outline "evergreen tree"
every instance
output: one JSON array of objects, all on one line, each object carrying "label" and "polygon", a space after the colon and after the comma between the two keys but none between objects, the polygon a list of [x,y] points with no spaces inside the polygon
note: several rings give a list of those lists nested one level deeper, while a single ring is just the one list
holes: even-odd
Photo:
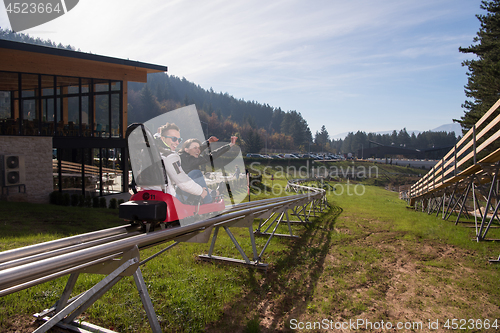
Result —
[{"label": "evergreen tree", "polygon": [[158,104],[157,103],[156,98],[151,91],[148,84],[145,84],[141,92],[141,100],[143,109],[141,110],[135,110],[141,112],[141,118],[145,121],[149,119],[153,118],[159,114]]},{"label": "evergreen tree", "polygon": [[480,8],[488,12],[483,15],[476,15],[481,24],[480,29],[473,41],[474,44],[465,48],[460,47],[459,51],[463,53],[469,53],[477,55],[477,59],[463,61],[462,65],[468,67],[468,82],[465,88],[466,96],[471,99],[466,101],[462,106],[465,110],[461,120],[453,120],[459,122],[464,130],[470,129],[487,111],[498,99],[500,92],[500,0],[487,1],[483,0]]},{"label": "evergreen tree", "polygon": [[406,147],[410,145],[411,139],[409,134],[407,133],[406,128],[403,128],[398,134],[398,145],[401,146]]},{"label": "evergreen tree", "polygon": [[396,130],[393,130],[393,131],[390,137],[391,139],[391,145],[397,145],[398,138]]},{"label": "evergreen tree", "polygon": [[319,145],[321,150],[325,150],[325,148],[326,146],[329,141],[329,135],[327,130],[326,129],[326,128],[324,124],[321,128],[321,132],[319,132],[317,131],[315,135],[315,141],[314,139],[315,144]]},{"label": "evergreen tree", "polygon": [[297,147],[302,146],[307,146],[312,140],[312,134],[308,125],[306,121],[301,116],[300,112],[294,110],[289,112],[285,113],[281,126],[281,131],[286,134],[292,136]]},{"label": "evergreen tree", "polygon": [[250,131],[247,138],[246,138],[244,147],[247,153],[258,153],[263,147],[263,143],[261,138],[257,131],[258,130],[254,130]]},{"label": "evergreen tree", "polygon": [[341,149],[344,153],[348,153],[352,151],[351,149],[351,145],[353,140],[354,134],[353,132],[349,132],[347,136],[345,138],[342,143],[342,149]]}]

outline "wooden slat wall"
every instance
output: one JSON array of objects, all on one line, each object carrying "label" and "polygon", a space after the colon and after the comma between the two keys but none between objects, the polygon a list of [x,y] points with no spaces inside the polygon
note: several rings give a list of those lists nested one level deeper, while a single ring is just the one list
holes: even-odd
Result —
[{"label": "wooden slat wall", "polygon": [[[481,165],[483,163],[494,163],[500,161],[500,148],[491,153],[486,157],[479,161],[474,161],[474,156],[480,152],[488,148],[500,138],[500,130],[495,132],[494,128],[500,124],[500,114],[496,111],[500,106],[500,98],[475,125],[476,130],[482,125],[486,124],[474,138],[474,128],[470,129],[457,144],[456,147],[451,150],[425,175],[416,183],[410,188],[409,195],[413,199],[429,193],[445,188],[463,180],[466,177],[472,174],[478,174],[483,172]],[[464,170],[459,170],[458,168],[470,162],[474,165]]]},{"label": "wooden slat wall", "polygon": [[[82,169],[81,164],[72,162],[61,161],[61,169],[62,173],[81,173]],[[86,173],[94,175],[99,175],[99,167],[90,165],[85,165],[84,167]],[[103,173],[108,173],[121,174],[123,170],[119,170],[108,168],[103,167],[102,170]],[[58,162],[53,160],[53,172],[57,172],[58,168]]]}]

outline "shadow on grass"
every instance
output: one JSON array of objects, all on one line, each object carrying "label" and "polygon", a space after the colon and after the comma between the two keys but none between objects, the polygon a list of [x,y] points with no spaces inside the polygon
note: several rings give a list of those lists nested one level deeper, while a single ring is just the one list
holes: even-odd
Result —
[{"label": "shadow on grass", "polygon": [[118,218],[118,209],[73,207],[69,206],[60,206],[45,204],[38,204],[14,202],[0,201],[0,233],[2,237],[22,237],[43,234],[54,234],[65,236],[84,233],[113,227],[126,224],[123,220]]},{"label": "shadow on grass", "polygon": [[[248,292],[243,298],[231,304],[226,305],[223,317],[220,321],[210,324],[207,328],[208,332],[230,331],[235,332],[254,332],[287,330],[290,319],[297,318],[308,310],[308,303],[312,300],[315,288],[324,269],[324,263],[331,246],[332,235],[337,218],[342,212],[342,208],[334,206],[315,220],[312,224],[308,225],[297,240],[290,245],[290,251],[281,255],[262,278],[260,273],[252,269],[246,270],[245,283]],[[258,330],[255,322],[259,323]]]}]

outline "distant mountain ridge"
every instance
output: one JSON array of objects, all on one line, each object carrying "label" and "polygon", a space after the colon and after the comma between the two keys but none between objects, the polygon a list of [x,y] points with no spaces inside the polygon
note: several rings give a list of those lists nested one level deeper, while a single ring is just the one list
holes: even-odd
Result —
[{"label": "distant mountain ridge", "polygon": [[[454,123],[449,123],[451,124],[447,124],[441,125],[433,129],[428,130],[428,131],[435,132],[445,132],[449,133],[451,132],[455,132],[456,136],[461,136],[462,132],[462,130],[460,124]],[[343,139],[347,136],[349,132],[344,132],[332,136],[331,139],[334,140]],[[411,135],[413,132],[416,136],[424,131],[416,130],[407,130],[407,133]],[[390,134],[394,131],[392,130],[388,131],[370,132],[372,133],[384,135],[382,134]]]},{"label": "distant mountain ridge", "polygon": [[462,131],[462,128],[460,124],[456,123],[450,123],[452,124],[448,124],[442,125],[436,128],[431,130],[431,131],[436,132],[442,131],[447,132],[455,132],[456,136],[461,135]]}]

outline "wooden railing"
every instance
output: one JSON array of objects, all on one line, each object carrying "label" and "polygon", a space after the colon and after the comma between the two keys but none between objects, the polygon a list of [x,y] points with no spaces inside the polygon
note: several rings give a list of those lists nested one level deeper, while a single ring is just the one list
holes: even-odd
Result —
[{"label": "wooden railing", "polygon": [[[455,184],[472,175],[477,175],[481,180],[484,164],[491,164],[500,161],[500,149],[494,149],[494,144],[500,137],[500,114],[498,110],[500,103],[500,98],[488,111],[462,138],[432,169],[410,188],[407,194],[411,201],[427,194],[442,190],[447,187]],[[482,151],[493,151],[486,156],[478,161],[478,156]]]},{"label": "wooden railing", "polygon": [[[77,163],[65,161],[61,161],[61,173],[70,173],[81,174],[82,170],[82,166],[81,163]],[[84,166],[85,174],[90,175],[99,175],[100,171],[99,166],[87,165],[86,163]],[[115,169],[103,167],[102,169],[102,173],[113,174],[121,174],[122,170]],[[58,161],[53,159],[53,172],[57,174],[58,168]]]}]

